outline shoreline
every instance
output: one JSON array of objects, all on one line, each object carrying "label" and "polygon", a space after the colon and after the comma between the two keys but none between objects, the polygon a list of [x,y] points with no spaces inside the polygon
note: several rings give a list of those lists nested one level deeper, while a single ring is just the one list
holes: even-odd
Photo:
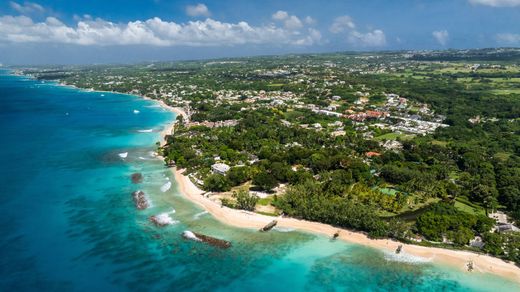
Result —
[{"label": "shoreline", "polygon": [[[339,238],[344,241],[377,249],[386,253],[394,254],[399,245],[403,245],[403,254],[419,257],[424,260],[453,267],[468,273],[466,264],[473,260],[474,273],[486,273],[495,275],[515,282],[520,284],[520,267],[498,258],[469,251],[453,250],[435,247],[427,247],[410,244],[406,244],[390,239],[371,239],[362,233],[317,222],[284,217],[273,217],[246,211],[227,208],[203,196],[204,191],[200,190],[188,177],[183,174],[184,170],[171,169],[177,183],[178,189],[182,196],[206,210],[217,220],[228,225],[243,228],[259,229],[274,219],[278,221],[278,227],[292,228],[298,231],[311,233],[329,237],[340,229]],[[127,94],[158,103],[163,109],[185,116],[185,112],[180,108],[167,105],[163,100],[132,94]],[[165,136],[172,134],[175,122],[169,122],[159,134],[160,143],[162,147],[166,142]],[[58,86],[70,87],[74,89],[92,92],[102,92],[124,94],[119,92],[84,89],[63,83],[54,83]],[[32,76],[22,75],[31,78]]]},{"label": "shoreline", "polygon": [[402,254],[414,256],[429,261],[454,267],[468,273],[467,268],[467,263],[472,260],[474,268],[473,273],[477,272],[496,275],[520,283],[520,268],[515,265],[498,258],[469,251],[453,250],[435,247],[427,247],[403,243],[390,239],[370,239],[363,233],[336,227],[322,223],[285,217],[272,217],[247,211],[232,209],[225,207],[201,195],[205,192],[201,190],[184,174],[184,170],[172,169],[180,193],[186,198],[206,210],[216,219],[225,224],[242,228],[252,228],[259,229],[275,219],[278,221],[278,226],[330,237],[339,230],[339,239],[347,242],[375,248],[386,253],[394,254],[399,245],[403,246]]},{"label": "shoreline", "polygon": [[[322,223],[286,217],[273,217],[243,210],[232,209],[221,205],[202,195],[204,191],[198,188],[184,173],[183,169],[172,168],[171,170],[174,175],[179,191],[182,196],[211,214],[217,220],[227,225],[242,228],[259,229],[275,219],[279,222],[276,226],[294,229],[301,232],[306,232],[331,237],[335,232],[340,231],[338,238],[346,242],[371,247],[386,253],[394,254],[399,245],[403,245],[402,254],[414,256],[429,262],[442,264],[456,268],[467,273],[467,263],[473,261],[474,272],[492,274],[515,282],[520,284],[520,268],[514,264],[495,257],[483,254],[479,254],[469,251],[447,249],[436,247],[427,247],[399,242],[392,239],[369,239],[366,234]],[[157,102],[164,108],[177,114],[185,113],[180,109],[167,105],[164,101],[143,97],[145,99]],[[161,134],[161,147],[165,144],[165,134],[170,135],[175,123],[171,123]]]}]

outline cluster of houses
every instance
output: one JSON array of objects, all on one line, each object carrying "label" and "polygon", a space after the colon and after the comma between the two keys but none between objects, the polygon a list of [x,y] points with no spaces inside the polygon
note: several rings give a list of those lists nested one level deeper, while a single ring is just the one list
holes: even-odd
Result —
[{"label": "cluster of houses", "polygon": [[186,124],[187,127],[202,126],[204,126],[209,128],[228,127],[233,127],[237,125],[238,124],[238,120],[226,120],[213,122],[209,121],[195,122],[190,122]]},{"label": "cluster of houses", "polygon": [[394,125],[390,125],[388,128],[393,131],[401,133],[401,132],[419,135],[424,135],[433,133],[438,127],[444,128],[449,126],[449,125],[441,123],[427,121],[421,120],[419,116],[412,116],[411,118],[401,117],[391,117],[398,121],[398,123]]},{"label": "cluster of houses", "polygon": [[362,122],[368,119],[382,119],[390,116],[390,113],[388,112],[377,111],[371,110],[366,110],[368,111],[348,115],[347,117],[353,121]]}]

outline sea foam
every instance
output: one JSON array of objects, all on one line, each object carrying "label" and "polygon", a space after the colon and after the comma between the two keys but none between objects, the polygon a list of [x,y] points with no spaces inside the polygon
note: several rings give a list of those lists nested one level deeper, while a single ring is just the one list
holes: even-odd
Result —
[{"label": "sea foam", "polygon": [[296,230],[294,228],[286,227],[280,227],[276,226],[272,229],[275,230],[279,232],[291,232]]},{"label": "sea foam", "polygon": [[160,190],[163,192],[164,192],[168,191],[171,187],[171,185],[172,185],[170,181],[169,181],[166,183],[162,186],[161,186]]},{"label": "sea foam", "polygon": [[[159,214],[155,216],[154,217],[154,221],[159,225],[163,226],[168,225],[172,225],[178,223],[179,221],[173,219],[168,215],[172,213],[173,212],[167,212]],[[173,214],[175,211],[174,209]]]},{"label": "sea foam", "polygon": [[413,264],[421,264],[431,262],[431,259],[429,258],[422,257],[409,254],[405,252],[400,252],[402,253],[397,254],[394,252],[386,251],[385,250],[384,255],[385,260],[389,261],[393,261],[406,263]]},{"label": "sea foam", "polygon": [[209,211],[204,211],[200,212],[194,215],[193,217],[194,219],[198,219],[202,216],[209,213],[207,212]]},{"label": "sea foam", "polygon": [[198,238],[192,231],[187,230],[183,232],[182,235],[184,238],[196,241],[200,241],[202,240]]}]

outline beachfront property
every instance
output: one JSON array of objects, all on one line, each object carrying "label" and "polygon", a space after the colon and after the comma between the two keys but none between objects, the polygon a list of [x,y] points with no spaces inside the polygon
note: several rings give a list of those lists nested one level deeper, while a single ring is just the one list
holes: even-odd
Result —
[{"label": "beachfront property", "polygon": [[224,175],[230,170],[230,166],[226,164],[222,163],[216,163],[211,166],[211,168],[212,172],[216,174]]}]

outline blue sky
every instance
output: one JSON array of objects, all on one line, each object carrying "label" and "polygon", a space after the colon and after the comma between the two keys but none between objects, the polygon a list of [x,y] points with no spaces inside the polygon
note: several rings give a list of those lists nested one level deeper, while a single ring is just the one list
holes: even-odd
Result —
[{"label": "blue sky", "polygon": [[520,0],[414,0],[314,1],[294,0],[240,1],[234,0],[200,1],[132,0],[106,0],[72,1],[68,0],[30,1],[0,1],[0,63],[9,64],[73,63],[108,63],[207,58],[271,54],[364,50],[470,48],[508,46],[520,46]]}]

